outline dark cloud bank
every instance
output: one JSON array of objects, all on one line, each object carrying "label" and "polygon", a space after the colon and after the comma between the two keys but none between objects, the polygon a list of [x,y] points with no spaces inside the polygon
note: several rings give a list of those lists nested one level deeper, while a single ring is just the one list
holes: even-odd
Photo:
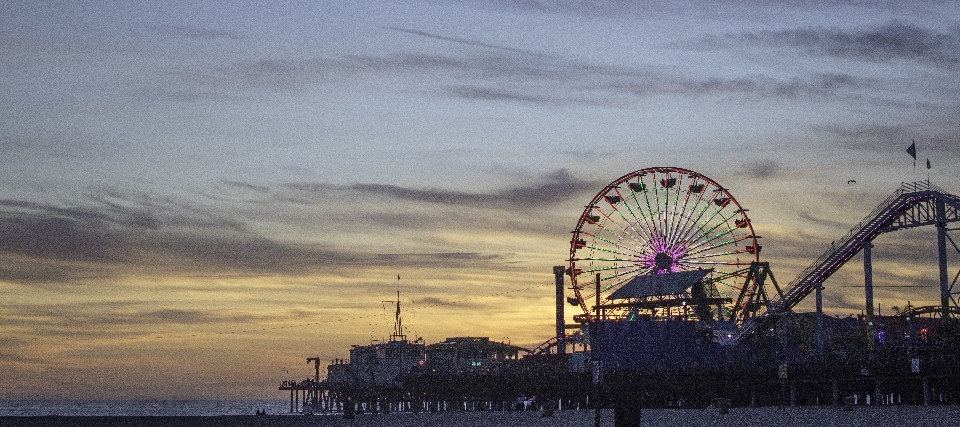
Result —
[{"label": "dark cloud bank", "polygon": [[809,27],[772,31],[759,31],[708,37],[693,41],[676,44],[672,47],[703,49],[716,49],[742,45],[760,45],[772,47],[798,49],[809,55],[851,59],[864,61],[883,62],[898,60],[908,60],[945,67],[956,67],[960,62],[960,26],[948,32],[939,32],[919,26],[895,21],[886,24],[864,29],[853,30],[823,27]]},{"label": "dark cloud bank", "polygon": [[[460,267],[497,261],[495,256],[470,251],[433,253],[375,253],[375,248],[343,248],[283,241],[259,234],[239,213],[236,217],[166,198],[127,195],[114,190],[88,192],[83,200],[67,206],[12,200],[0,200],[0,250],[11,260],[0,267],[0,279],[21,283],[55,283],[90,277],[101,277],[116,269],[126,273],[163,274],[300,274],[333,269],[375,265]],[[275,187],[239,182],[224,183],[230,189],[254,194],[269,201],[265,209],[280,209],[287,203],[328,203],[344,191],[368,196],[393,198],[415,204],[438,204],[475,209],[493,209],[523,211],[550,207],[598,187],[596,183],[580,180],[562,170],[542,177],[537,183],[517,186],[489,193],[473,193],[442,189],[421,189],[379,184],[332,185],[323,183],[294,183]],[[350,220],[365,221],[359,217]]]}]

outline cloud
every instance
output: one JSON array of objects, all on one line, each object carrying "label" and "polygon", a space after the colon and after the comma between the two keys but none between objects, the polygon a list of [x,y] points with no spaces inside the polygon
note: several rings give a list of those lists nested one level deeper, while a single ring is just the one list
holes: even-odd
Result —
[{"label": "cloud", "polygon": [[531,96],[489,88],[462,85],[447,87],[448,92],[454,96],[459,98],[479,100],[521,101],[535,103],[555,103],[559,99],[543,96]]},{"label": "cloud", "polygon": [[[47,288],[133,274],[216,275],[293,275],[333,273],[363,266],[398,267],[413,265],[442,268],[471,268],[507,262],[500,254],[460,251],[458,241],[449,241],[447,247],[426,251],[385,251],[379,244],[359,245],[324,239],[323,227],[332,227],[343,233],[349,229],[367,235],[363,230],[393,226],[406,230],[421,230],[426,220],[432,225],[425,238],[441,229],[462,233],[492,219],[478,211],[457,212],[432,211],[426,215],[417,208],[421,203],[500,209],[515,211],[555,205],[597,186],[575,178],[563,170],[542,176],[540,183],[513,187],[488,194],[436,189],[417,189],[375,184],[334,185],[323,183],[292,183],[274,187],[242,182],[226,182],[227,189],[241,190],[238,200],[226,193],[216,198],[221,207],[205,206],[168,197],[153,197],[107,188],[86,191],[83,198],[69,206],[0,199],[0,250],[8,261],[0,266],[0,280]],[[412,202],[387,211],[359,208],[354,216],[327,215],[323,213],[346,194],[359,204],[386,197]],[[266,235],[258,230],[261,217],[279,212],[287,214],[273,219],[315,232],[317,238],[301,239]],[[497,219],[498,226],[535,233],[545,225],[526,227],[521,220]],[[290,204],[302,205],[303,209],[283,209]],[[310,224],[326,217],[319,225]],[[464,218],[474,218],[464,225]]]},{"label": "cloud", "polygon": [[225,181],[222,183],[228,186],[260,193],[266,193],[270,191],[269,187],[242,182],[234,181]]},{"label": "cloud", "polygon": [[41,359],[26,357],[20,355],[7,352],[0,352],[0,362],[11,363],[22,363],[37,364],[42,362],[43,360]]},{"label": "cloud", "polygon": [[393,198],[407,201],[456,206],[466,206],[509,210],[528,209],[555,205],[602,187],[602,183],[583,180],[575,177],[566,170],[557,170],[538,178],[539,183],[516,186],[488,193],[475,193],[456,190],[411,188],[387,184],[374,184],[362,183],[347,185],[338,185],[306,182],[282,184],[282,188],[289,191],[285,194],[278,196],[284,200],[300,203],[320,203],[326,198],[346,192],[358,193],[362,195]]},{"label": "cloud", "polygon": [[[620,108],[641,98],[669,95],[692,97],[724,95],[786,99],[809,95],[824,97],[846,96],[844,91],[869,89],[877,85],[876,81],[842,73],[816,73],[788,78],[776,78],[760,74],[727,77],[693,76],[652,66],[634,65],[629,66],[598,64],[536,54],[532,52],[508,52],[501,46],[487,46],[496,48],[489,52],[457,52],[446,54],[430,52],[402,52],[379,55],[347,55],[332,57],[276,57],[234,62],[203,72],[197,71],[180,76],[181,80],[193,80],[197,98],[208,98],[213,94],[255,90],[291,91],[329,85],[341,88],[357,85],[357,90],[401,90],[410,94],[448,97],[479,102],[510,102],[564,105],[572,104]],[[396,28],[389,29],[474,45],[486,45],[479,42]],[[402,82],[385,88],[383,82]]]},{"label": "cloud", "polygon": [[367,194],[382,195],[404,200],[447,205],[497,208],[510,210],[535,208],[554,205],[599,187],[598,183],[576,179],[566,170],[560,170],[543,177],[541,183],[514,187],[491,193],[472,193],[459,191],[436,189],[414,189],[391,185],[379,184],[356,184],[349,187]]},{"label": "cloud", "polygon": [[859,123],[837,123],[809,126],[812,130],[825,133],[831,138],[836,139],[844,146],[873,153],[886,153],[892,156],[905,156],[905,149],[914,140],[917,144],[919,156],[928,156],[934,159],[938,156],[950,156],[956,153],[957,141],[956,135],[960,128],[954,119],[960,111],[956,106],[945,105],[938,108],[921,109],[915,106],[910,109],[923,112],[915,119],[899,121],[884,120],[886,115]]},{"label": "cloud", "polygon": [[99,221],[86,219],[68,218],[57,215],[58,209],[54,209],[46,214],[27,214],[5,213],[0,216],[0,250],[17,255],[46,259],[82,261],[104,261],[112,258],[109,234],[97,232],[81,225],[85,221],[93,225]]},{"label": "cloud", "polygon": [[157,27],[158,31],[162,33],[197,40],[230,40],[234,41],[243,39],[240,36],[232,32],[191,26],[175,25],[162,25]]},{"label": "cloud", "polygon": [[944,67],[956,67],[960,61],[960,28],[949,32],[939,32],[918,26],[895,21],[886,24],[866,29],[854,30],[820,27],[810,27],[773,31],[758,31],[703,38],[674,44],[673,47],[705,50],[725,48],[734,45],[761,45],[775,47],[787,47],[799,49],[811,55],[877,62],[886,62],[896,60],[909,60]]},{"label": "cloud", "polygon": [[759,161],[747,164],[745,170],[746,175],[755,178],[771,178],[776,176],[780,172],[781,166],[777,161],[769,159]]},{"label": "cloud", "polygon": [[841,89],[862,89],[871,83],[867,80],[844,74],[828,74],[815,74],[807,78],[776,79],[762,75],[747,76],[732,78],[721,78],[717,77],[700,79],[695,79],[676,76],[660,76],[643,83],[631,83],[621,87],[621,89],[641,96],[666,95],[704,96],[711,95],[739,95],[760,96],[766,98],[794,98],[804,95],[828,96]]},{"label": "cloud", "polygon": [[477,40],[443,36],[418,30],[407,29],[396,27],[386,27],[386,29],[404,33],[416,35],[440,40],[481,47],[536,56],[548,56],[541,53],[529,50],[521,49],[482,42]]},{"label": "cloud", "polygon": [[132,196],[111,190],[88,194],[82,207],[65,207],[12,200],[0,200],[0,251],[17,260],[0,267],[0,277],[10,280],[40,283],[85,277],[93,274],[110,275],[113,267],[162,270],[169,272],[204,271],[303,271],[313,269],[318,260],[348,262],[350,255],[303,245],[276,242],[248,230],[243,221],[169,199]]},{"label": "cloud", "polygon": [[776,32],[769,35],[773,41],[795,46],[813,54],[874,61],[888,61],[894,59],[904,59],[944,66],[956,66],[960,58],[960,33],[939,33],[923,28],[894,21],[883,26],[867,30],[847,32],[836,29],[816,28],[809,28]]},{"label": "cloud", "polygon": [[901,142],[908,141],[911,131],[903,125],[889,124],[872,124],[850,125],[833,124],[819,128],[819,129],[844,139],[868,140],[872,142],[882,141],[887,142],[897,141]]},{"label": "cloud", "polygon": [[[176,326],[190,326],[193,331],[203,330],[202,326],[221,326],[233,329],[249,328],[279,320],[289,320],[294,317],[281,314],[254,314],[229,311],[225,312],[220,308],[185,309],[163,307],[163,302],[117,301],[99,301],[101,302],[21,304],[3,316],[3,323],[13,328],[29,328],[44,337],[78,338],[82,339],[117,338],[129,338],[153,334],[159,331],[177,330]],[[28,343],[20,340],[15,347],[22,347]]]}]

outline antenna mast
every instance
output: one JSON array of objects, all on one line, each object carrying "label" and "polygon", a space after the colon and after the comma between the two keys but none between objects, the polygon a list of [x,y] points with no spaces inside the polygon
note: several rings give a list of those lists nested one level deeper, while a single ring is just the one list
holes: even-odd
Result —
[{"label": "antenna mast", "polygon": [[390,341],[406,341],[406,336],[402,332],[402,321],[400,305],[400,298],[399,283],[400,277],[398,273],[397,297],[396,301],[383,301],[386,302],[396,303],[395,321],[394,330],[390,337]]}]

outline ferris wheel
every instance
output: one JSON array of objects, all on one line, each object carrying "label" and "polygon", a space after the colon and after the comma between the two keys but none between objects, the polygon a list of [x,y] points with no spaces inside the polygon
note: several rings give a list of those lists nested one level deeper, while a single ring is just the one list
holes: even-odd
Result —
[{"label": "ferris wheel", "polygon": [[759,261],[759,246],[747,213],[727,190],[716,182],[694,171],[673,167],[655,167],[636,171],[616,179],[600,191],[588,204],[577,222],[571,241],[568,271],[576,299],[584,314],[575,316],[575,320],[586,323],[599,318],[606,320],[632,320],[701,319],[731,320],[738,310],[733,305],[747,281],[745,270],[754,262]]}]

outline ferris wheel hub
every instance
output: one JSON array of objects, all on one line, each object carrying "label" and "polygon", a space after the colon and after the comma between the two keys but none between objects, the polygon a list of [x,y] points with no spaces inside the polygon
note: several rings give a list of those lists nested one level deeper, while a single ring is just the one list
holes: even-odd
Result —
[{"label": "ferris wheel hub", "polygon": [[673,258],[669,253],[664,252],[660,252],[655,255],[654,262],[655,268],[657,273],[662,272],[670,272],[675,260]]}]

